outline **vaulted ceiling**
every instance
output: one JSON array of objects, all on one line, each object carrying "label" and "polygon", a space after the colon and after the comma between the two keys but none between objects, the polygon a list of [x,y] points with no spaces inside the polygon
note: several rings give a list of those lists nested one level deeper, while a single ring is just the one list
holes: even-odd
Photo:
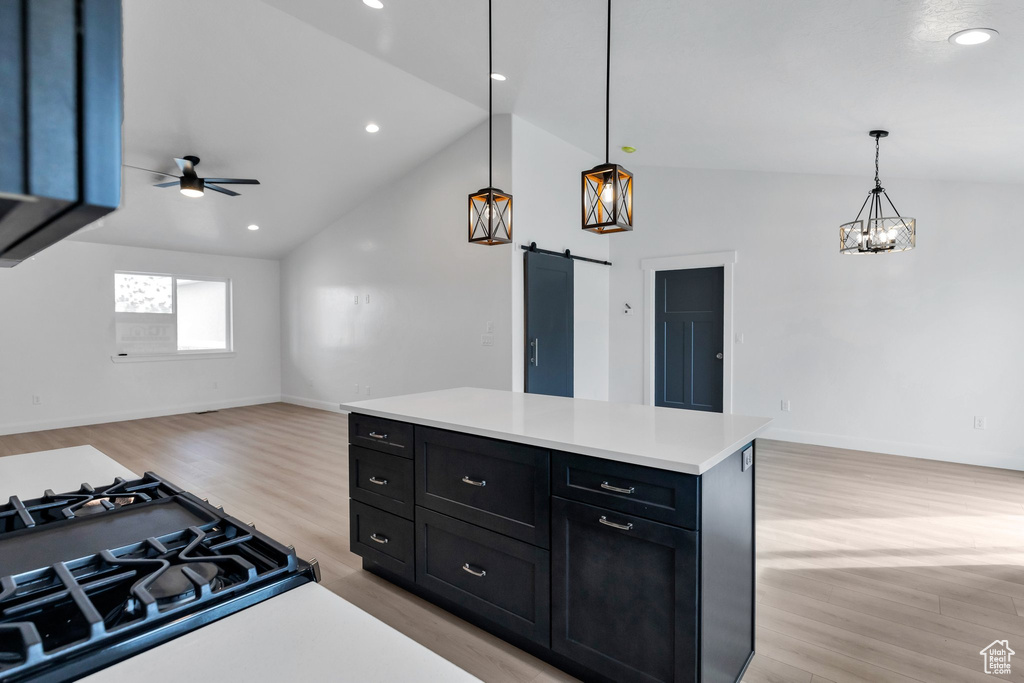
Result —
[{"label": "vaulted ceiling", "polygon": [[[384,10],[369,9],[359,0],[220,0],[216,2],[135,0],[125,4],[126,163],[171,171],[170,156],[193,153],[203,158],[199,174],[259,177],[265,184],[234,199],[216,196],[190,202],[176,192],[148,188],[151,176],[126,170],[125,208],[81,238],[247,255],[280,256],[359,201],[368,190],[400,174],[483,120],[486,103],[486,3],[480,0],[384,0]],[[1021,74],[1024,69],[1024,3],[1013,0],[616,0],[614,13],[611,138],[613,155],[629,166],[670,166],[827,174],[872,174],[871,128],[886,127],[893,133],[883,144],[883,176],[1023,183],[1024,171]],[[495,69],[509,78],[495,87],[496,108],[514,113],[595,154],[603,153],[604,4],[603,0],[495,0]],[[999,38],[978,47],[956,47],[946,40],[955,30],[978,26],[999,29]],[[253,221],[267,227],[250,239],[238,232]],[[373,137],[362,130],[370,119],[383,128]],[[630,158],[615,151],[623,144],[639,149]]]}]

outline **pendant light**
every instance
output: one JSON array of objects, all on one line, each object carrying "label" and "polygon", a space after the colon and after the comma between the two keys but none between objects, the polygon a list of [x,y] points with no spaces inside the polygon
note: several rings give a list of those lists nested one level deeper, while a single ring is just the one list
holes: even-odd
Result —
[{"label": "pendant light", "polygon": [[[840,225],[840,251],[844,254],[877,253],[907,251],[913,249],[916,243],[916,219],[901,216],[882,186],[879,177],[879,153],[880,139],[888,136],[889,132],[882,130],[874,130],[869,133],[876,141],[875,168],[875,187],[871,189],[854,221]],[[882,214],[886,211],[882,203],[883,196],[896,217],[887,217]],[[864,209],[870,205],[868,216],[861,220]]]},{"label": "pendant light", "polygon": [[619,165],[610,163],[609,147],[610,107],[611,30],[612,10],[611,0],[608,0],[606,57],[606,108],[605,163],[582,173],[582,229],[601,234],[633,230],[633,174]]},{"label": "pendant light", "polygon": [[487,76],[489,91],[489,182],[487,187],[469,195],[469,234],[468,238],[470,243],[489,245],[507,244],[512,241],[512,195],[493,187],[493,88],[492,23],[492,0],[488,0],[488,72]]}]

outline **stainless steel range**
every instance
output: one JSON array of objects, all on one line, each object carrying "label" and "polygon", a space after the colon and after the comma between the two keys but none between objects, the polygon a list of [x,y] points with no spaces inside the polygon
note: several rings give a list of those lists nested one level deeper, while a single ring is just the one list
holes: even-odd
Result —
[{"label": "stainless steel range", "polygon": [[13,496],[0,510],[0,682],[28,680],[63,681],[75,679],[292,588],[319,579],[317,561],[305,562],[294,551],[153,473],[95,488],[85,484],[76,492],[58,494],[48,490],[39,498],[25,501]]}]

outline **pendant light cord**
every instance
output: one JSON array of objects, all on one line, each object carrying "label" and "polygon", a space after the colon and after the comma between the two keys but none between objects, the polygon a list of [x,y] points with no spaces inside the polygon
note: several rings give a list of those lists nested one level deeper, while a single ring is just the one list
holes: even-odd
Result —
[{"label": "pendant light cord", "polygon": [[881,187],[879,172],[879,160],[880,140],[880,136],[875,135],[876,143],[875,168],[875,179],[876,189]]},{"label": "pendant light cord", "polygon": [[612,0],[608,0],[607,7],[606,63],[606,133],[605,140],[606,164],[610,162],[610,74],[611,62],[610,58],[611,40],[612,4]]},{"label": "pendant light cord", "polygon": [[488,187],[493,189],[493,79],[493,59],[492,36],[492,0],[488,0],[488,75],[489,91],[488,95],[489,119],[489,178]]}]

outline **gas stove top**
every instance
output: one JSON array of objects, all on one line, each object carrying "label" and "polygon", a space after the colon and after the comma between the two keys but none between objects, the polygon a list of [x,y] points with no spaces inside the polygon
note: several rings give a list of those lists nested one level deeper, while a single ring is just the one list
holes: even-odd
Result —
[{"label": "gas stove top", "polygon": [[293,549],[283,545],[154,474],[148,473],[134,481],[119,480],[96,489],[84,484],[77,492],[60,494],[47,490],[42,497],[23,501],[14,496],[0,508],[0,681],[65,681],[77,678],[304,583],[320,580],[318,565],[300,560]]}]

